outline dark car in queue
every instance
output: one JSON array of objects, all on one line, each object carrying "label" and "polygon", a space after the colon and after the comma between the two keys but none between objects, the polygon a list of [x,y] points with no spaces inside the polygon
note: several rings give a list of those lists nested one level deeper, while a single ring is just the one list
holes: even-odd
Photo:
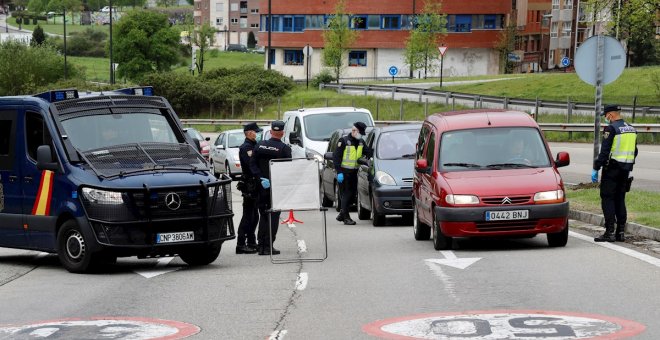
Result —
[{"label": "dark car in queue", "polygon": [[357,200],[358,217],[362,220],[372,219],[373,226],[383,226],[387,215],[402,215],[406,223],[412,224],[412,185],[414,172],[415,146],[422,124],[402,124],[378,128],[374,128],[367,137],[366,144],[375,151],[372,158],[368,159],[363,158],[359,160]]},{"label": "dark car in queue", "polygon": [[[330,137],[328,146],[324,155],[324,163],[322,168],[320,171],[321,192],[322,206],[327,207],[334,207],[339,212],[341,208],[341,197],[339,189],[339,184],[336,179],[336,170],[334,166],[333,154],[338,145],[339,139],[351,133],[351,128],[344,129],[338,129],[333,132]],[[366,131],[367,135],[371,131],[372,127],[367,127]]]}]

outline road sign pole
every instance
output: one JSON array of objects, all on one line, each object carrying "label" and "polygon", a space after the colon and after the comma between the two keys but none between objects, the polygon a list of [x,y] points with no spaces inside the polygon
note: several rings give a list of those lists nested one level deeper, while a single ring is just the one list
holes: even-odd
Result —
[{"label": "road sign pole", "polygon": [[441,55],[441,59],[440,76],[440,87],[444,86],[443,85],[443,67],[444,55]]},{"label": "road sign pole", "polygon": [[602,109],[603,72],[604,62],[604,43],[602,34],[599,34],[597,44],[596,71],[595,115],[594,134],[594,144],[593,161],[598,157],[600,145],[600,113]]},{"label": "road sign pole", "polygon": [[306,53],[306,84],[307,90],[309,87],[309,74],[310,70],[309,63],[310,65],[309,54],[309,46],[311,45],[307,45],[305,49]]}]

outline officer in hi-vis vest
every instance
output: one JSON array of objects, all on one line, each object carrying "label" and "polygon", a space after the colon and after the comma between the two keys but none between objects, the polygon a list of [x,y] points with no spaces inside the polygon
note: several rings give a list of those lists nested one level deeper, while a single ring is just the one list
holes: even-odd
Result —
[{"label": "officer in hi-vis vest", "polygon": [[598,169],[603,168],[600,187],[601,204],[605,220],[605,233],[593,240],[597,242],[604,242],[625,241],[624,234],[627,216],[625,201],[625,193],[630,190],[632,179],[629,175],[633,168],[638,151],[636,146],[637,136],[636,130],[621,119],[620,108],[616,105],[607,105],[601,114],[611,123],[604,128],[600,152],[594,163],[592,173],[592,182],[598,182]]},{"label": "officer in hi-vis vest", "polygon": [[337,217],[337,221],[342,221],[346,225],[354,225],[357,223],[351,219],[349,213],[349,209],[357,191],[357,171],[358,167],[357,160],[363,156],[371,157],[372,151],[365,144],[363,138],[366,133],[366,124],[362,122],[355,122],[349,135],[343,137],[339,140],[338,145],[333,155],[334,164],[337,175],[337,181],[341,186],[341,211]]}]

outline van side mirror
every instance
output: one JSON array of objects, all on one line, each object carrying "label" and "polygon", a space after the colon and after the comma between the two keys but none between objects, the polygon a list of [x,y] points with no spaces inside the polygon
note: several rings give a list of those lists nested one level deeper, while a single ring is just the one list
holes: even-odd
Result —
[{"label": "van side mirror", "polygon": [[53,158],[52,151],[50,145],[42,145],[37,148],[37,168],[40,170],[47,170],[56,171],[59,167],[57,162]]},{"label": "van side mirror", "polygon": [[333,152],[326,152],[324,155],[324,159],[327,160],[333,160],[334,155]]},{"label": "van side mirror", "polygon": [[419,173],[430,173],[430,169],[428,165],[428,163],[426,159],[420,159],[416,161],[415,166],[415,170]]},{"label": "van side mirror", "polygon": [[302,147],[302,142],[300,138],[296,132],[291,132],[289,135],[289,140],[290,144],[296,144]]},{"label": "van side mirror", "polygon": [[561,167],[568,166],[570,163],[570,157],[568,153],[566,152],[559,152],[555,161],[556,167]]}]

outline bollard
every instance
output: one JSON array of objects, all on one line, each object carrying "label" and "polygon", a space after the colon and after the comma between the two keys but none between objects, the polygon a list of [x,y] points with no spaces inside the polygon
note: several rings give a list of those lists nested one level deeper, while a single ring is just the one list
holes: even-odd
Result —
[{"label": "bollard", "polygon": [[483,108],[483,100],[481,96],[479,96],[479,107],[480,109]]},{"label": "bollard", "polygon": [[419,103],[422,103],[422,99],[423,93],[424,90],[422,88],[419,92]]},{"label": "bollard", "polygon": [[450,92],[445,92],[445,105],[448,106],[449,102]]},{"label": "bollard", "polygon": [[364,96],[367,96],[368,94],[369,85],[368,87],[367,85],[364,89]]},{"label": "bollard", "polygon": [[506,109],[504,110],[508,109],[508,99],[509,98],[505,97],[503,99],[503,109]]},{"label": "bollard", "polygon": [[392,100],[396,99],[395,98],[395,94],[397,89],[395,88],[397,87],[392,87]]}]

